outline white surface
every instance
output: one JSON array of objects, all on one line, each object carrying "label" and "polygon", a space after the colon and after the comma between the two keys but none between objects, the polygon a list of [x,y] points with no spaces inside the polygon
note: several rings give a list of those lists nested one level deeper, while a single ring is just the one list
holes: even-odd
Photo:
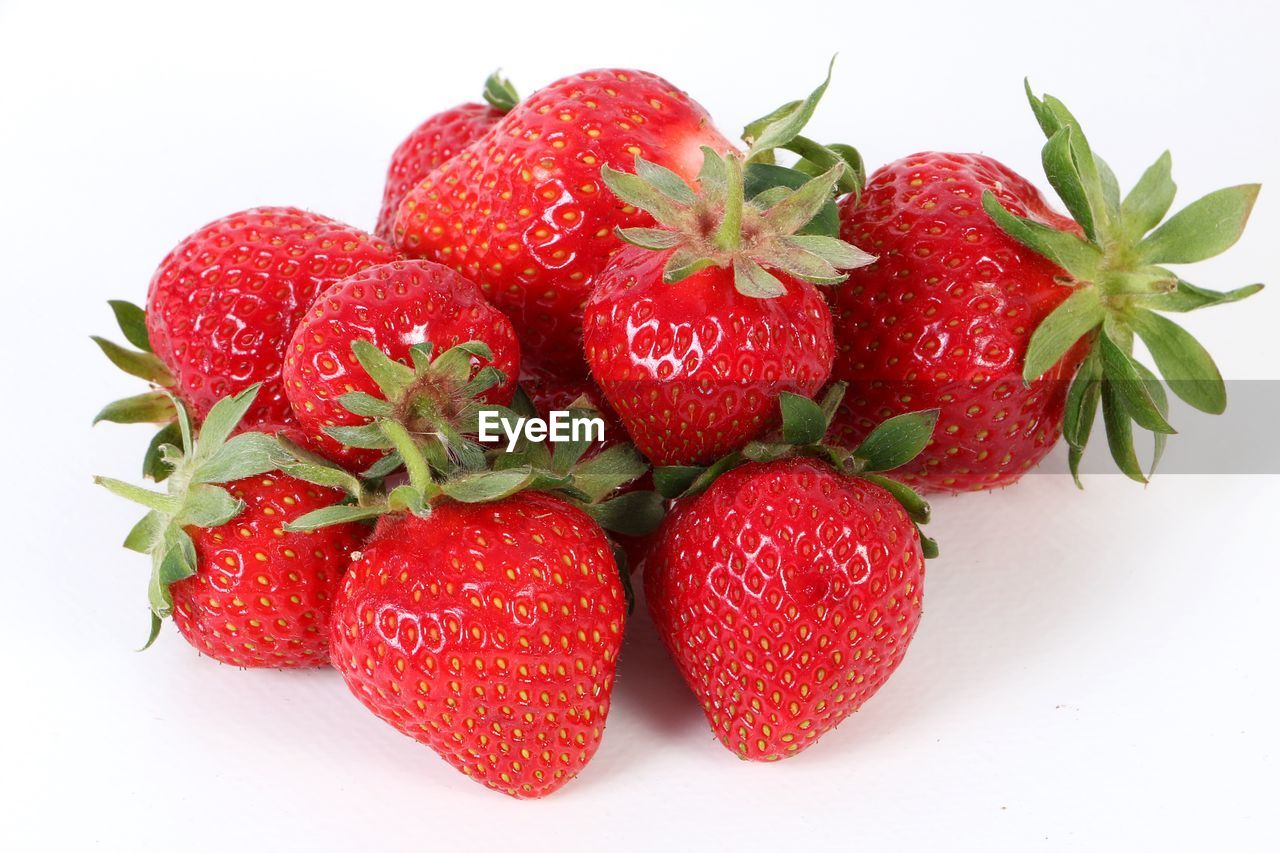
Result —
[{"label": "white surface", "polygon": [[[842,51],[836,77],[812,135],[856,142],[872,165],[925,147],[987,151],[1039,181],[1039,134],[1019,91],[1022,74],[1070,104],[1127,186],[1164,146],[1172,147],[1181,203],[1219,186],[1256,179],[1268,183],[1245,240],[1230,254],[1198,269],[1194,281],[1224,287],[1277,278],[1280,179],[1273,13],[1234,3],[1055,4],[1042,13],[1022,1],[987,15],[972,4],[844,4],[767,20],[746,4],[703,12],[692,3],[592,4],[566,21],[545,2],[505,11],[474,4],[346,4],[264,12],[261,3],[220,3],[202,11],[178,5],[8,3],[0,6],[0,239],[3,243],[6,491],[4,594],[0,848],[137,850],[159,844],[185,850],[317,849],[518,850],[784,849],[1005,850],[1259,848],[1271,836],[1277,743],[1275,605],[1280,589],[1270,548],[1280,478],[1161,477],[1149,488],[1095,475],[1082,495],[1062,476],[1032,476],[1008,492],[936,501],[934,531],[946,552],[928,571],[925,620],[903,668],[863,711],[798,759],[767,767],[740,763],[717,744],[640,614],[631,625],[605,741],[585,775],[550,800],[521,804],[485,791],[362,710],[333,673],[240,672],[197,657],[171,628],[148,654],[130,651],[143,638],[145,561],[117,547],[135,511],[90,486],[91,471],[133,477],[142,429],[87,426],[99,403],[129,391],[85,338],[111,327],[106,298],[142,299],[153,267],[176,240],[212,218],[253,204],[298,204],[366,226],[373,222],[388,152],[425,114],[476,96],[482,77],[500,63],[526,92],[562,74],[605,63],[652,68],[692,92],[729,131],[817,83],[829,52]],[[1280,378],[1274,346],[1280,294],[1269,291],[1248,305],[1199,314],[1189,321],[1231,378]],[[822,24],[812,46],[798,42],[800,17]],[[777,32],[775,58],[752,61]]]}]

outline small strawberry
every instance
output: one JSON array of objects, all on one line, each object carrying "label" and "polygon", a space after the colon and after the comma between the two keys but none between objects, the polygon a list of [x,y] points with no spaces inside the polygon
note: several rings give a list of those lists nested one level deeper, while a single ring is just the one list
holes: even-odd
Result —
[{"label": "small strawberry", "polygon": [[793,191],[779,186],[746,200],[741,160],[734,154],[723,158],[708,148],[699,181],[702,191],[698,195],[674,173],[637,156],[634,176],[604,167],[603,180],[628,205],[651,211],[662,228],[619,229],[619,237],[634,244],[615,255],[600,274],[585,313],[584,342],[592,374],[639,449],[657,465],[691,465],[709,462],[759,436],[770,424],[779,394],[788,391],[812,397],[829,377],[834,348],[829,311],[815,284],[832,284],[846,277],[838,271],[870,262],[870,256],[828,235],[798,234],[828,202],[844,166],[839,165]]},{"label": "small strawberry", "polygon": [[381,208],[374,234],[384,239],[391,240],[396,213],[403,198],[433,170],[484,134],[518,103],[518,96],[510,81],[493,74],[486,81],[483,95],[485,103],[466,103],[427,118],[399,145],[393,154],[387,176]]},{"label": "small strawberry", "polygon": [[[382,417],[371,426],[382,431],[405,464],[410,482],[392,490],[382,506],[355,506],[295,520],[293,530],[380,515],[376,532],[354,561],[336,597],[332,626],[333,660],[355,696],[379,718],[433,749],[463,773],[490,788],[518,798],[541,797],[558,789],[582,770],[597,748],[605,725],[626,614],[626,598],[609,542],[595,520],[631,514],[637,504],[633,494],[602,503],[595,502],[644,470],[633,450],[625,461],[622,446],[575,466],[581,448],[565,457],[560,448],[546,454],[547,468],[536,468],[504,455],[498,468],[453,469],[434,479],[441,466],[428,461],[423,442],[392,417]],[[562,495],[525,489],[566,490]]]},{"label": "small strawberry", "polygon": [[152,280],[147,302],[146,325],[155,356],[172,374],[174,390],[201,420],[217,400],[259,382],[263,389],[246,417],[246,423],[291,423],[293,418],[279,379],[285,351],[295,326],[321,289],[366,267],[396,259],[395,249],[365,233],[317,214],[291,208],[265,207],[243,211],[213,222],[181,242],[161,263]]},{"label": "small strawberry", "polygon": [[613,227],[647,224],[649,217],[606,192],[600,177],[601,166],[628,166],[638,154],[690,177],[697,170],[702,145],[726,152],[733,146],[715,129],[704,109],[664,79],[638,70],[595,70],[560,79],[518,104],[485,134],[429,175],[401,204],[395,226],[395,241],[407,254],[447,264],[478,283],[491,301],[513,319],[527,360],[562,372],[585,373],[581,352],[582,307],[606,261],[620,246]]},{"label": "small strawberry", "polygon": [[1075,221],[1052,212],[1032,184],[988,156],[923,152],[900,160],[873,173],[865,193],[844,200],[841,235],[880,256],[878,262],[854,273],[836,292],[833,309],[839,350],[832,376],[851,385],[836,424],[835,440],[853,445],[879,421],[900,411],[935,406],[942,412],[935,440],[900,476],[923,489],[956,491],[1009,486],[1043,458],[1065,430],[1074,476],[1101,400],[1111,454],[1127,476],[1146,482],[1133,448],[1132,423],[1156,433],[1156,460],[1169,433],[1166,393],[1154,374],[1132,356],[1135,333],[1147,345],[1170,390],[1198,409],[1215,414],[1225,408],[1225,387],[1209,355],[1184,331],[1156,311],[1185,311],[1246,297],[1261,288],[1260,284],[1223,294],[1192,286],[1159,264],[1194,262],[1218,254],[1238,240],[1259,187],[1253,184],[1212,192],[1160,225],[1175,195],[1166,152],[1122,201],[1113,173],[1092,151],[1075,118],[1053,97],[1038,98],[1027,94],[1048,141],[1043,153],[1046,172]]},{"label": "small strawberry", "polygon": [[171,615],[180,632],[198,650],[221,662],[240,667],[295,668],[321,666],[328,662],[328,619],[333,596],[351,555],[369,532],[360,524],[342,524],[311,533],[287,532],[283,526],[304,514],[331,508],[345,497],[343,490],[319,487],[278,470],[279,465],[293,470],[297,465],[282,454],[270,451],[274,441],[262,433],[245,432],[228,439],[257,394],[257,385],[212,406],[195,443],[185,407],[175,406],[184,448],[167,445],[161,450],[172,471],[163,494],[102,477],[95,480],[114,493],[147,507],[149,512],[127,537],[126,547],[152,556],[153,570],[149,590],[153,629],[147,645],[154,641],[163,618]]},{"label": "small strawberry", "polygon": [[[698,476],[655,535],[645,562],[646,597],[655,626],[722,743],[742,759],[770,761],[788,757],[810,746],[870,698],[899,666],[920,619],[925,557],[936,553],[930,541],[922,539],[914,522],[927,520],[928,506],[907,487],[872,472],[897,467],[926,444],[937,413],[906,414],[883,424],[852,454],[818,444],[829,416],[804,397],[784,396],[784,435],[801,446],[757,443]],[[669,487],[674,480],[660,468],[656,478]],[[826,412],[834,411],[834,399],[828,398]],[[673,479],[689,476],[682,468]]]},{"label": "small strawberry", "polygon": [[[486,302],[478,288],[449,268],[426,261],[403,261],[366,268],[324,290],[295,329],[285,362],[282,379],[294,414],[308,438],[308,446],[351,469],[363,470],[379,458],[379,450],[345,446],[325,431],[335,427],[354,427],[369,423],[369,418],[348,410],[340,401],[345,394],[358,393],[386,398],[386,394],[359,363],[351,344],[363,340],[402,365],[408,363],[414,346],[426,343],[441,352],[463,342],[478,341],[488,346],[486,358],[503,378],[482,394],[482,401],[505,405],[511,401],[520,364],[519,348],[510,320]],[[436,415],[452,416],[461,399],[456,395],[471,379],[468,363],[456,376],[414,376],[407,366],[399,371],[409,383],[394,390],[399,417],[416,431],[431,428]]]}]

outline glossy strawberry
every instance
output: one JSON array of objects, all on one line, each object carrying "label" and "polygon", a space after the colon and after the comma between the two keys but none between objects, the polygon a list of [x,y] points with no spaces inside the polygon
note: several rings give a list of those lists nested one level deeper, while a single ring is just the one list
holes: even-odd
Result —
[{"label": "glossy strawberry", "polygon": [[616,226],[647,224],[648,216],[618,201],[601,183],[601,166],[628,167],[639,154],[691,177],[701,160],[700,145],[727,151],[733,146],[714,128],[704,109],[663,78],[641,71],[606,69],[586,72],[561,79],[525,99],[480,138],[433,172],[403,200],[396,220],[395,241],[407,254],[446,263],[478,283],[492,302],[512,318],[528,360],[562,371],[585,374],[581,351],[582,308],[605,262],[621,245],[612,232]]},{"label": "glossy strawberry", "polygon": [[934,444],[897,476],[921,488],[954,491],[1008,485],[1047,454],[1060,435],[1068,382],[1086,352],[1084,345],[1066,355],[1054,369],[1027,388],[1022,381],[1022,366],[1032,332],[1071,293],[1064,270],[1006,235],[982,209],[982,193],[991,189],[1009,209],[1051,227],[1070,228],[1070,221],[1050,210],[1034,185],[989,157],[926,152],[901,159],[874,172],[859,200],[849,195],[841,206],[841,236],[878,256],[874,264],[855,271],[834,291],[833,308],[838,346],[832,377],[850,383],[833,434],[836,441],[854,445],[882,420],[907,411],[938,406],[942,413]]},{"label": "glossy strawberry", "polygon": [[263,390],[245,420],[249,423],[290,423],[293,417],[279,380],[285,351],[297,322],[323,288],[368,266],[394,260],[398,255],[391,246],[365,233],[318,214],[293,208],[267,207],[248,210],[219,219],[182,241],[161,263],[152,280],[147,303],[146,325],[154,352],[173,374],[176,391],[201,419],[218,399],[260,382]]},{"label": "glossy strawberry", "polygon": [[556,790],[579,773],[597,749],[606,721],[627,606],[607,539],[588,516],[558,498],[540,492],[522,492],[488,504],[437,503],[425,518],[412,515],[386,516],[344,580],[336,602],[332,627],[334,662],[356,697],[381,719],[433,749],[464,774],[486,786],[518,798],[541,797]]},{"label": "glossy strawberry", "polygon": [[236,666],[288,668],[328,664],[328,621],[333,598],[352,552],[358,548],[369,531],[359,523],[328,527],[309,533],[285,532],[282,526],[305,513],[338,503],[346,496],[339,490],[322,488],[276,471],[226,484],[230,496],[246,504],[241,513],[224,525],[208,528],[188,526],[197,558],[195,575],[171,585],[174,624],[194,647],[218,661]]},{"label": "glossy strawberry", "polygon": [[[503,380],[482,394],[482,401],[506,405],[512,400],[520,365],[519,347],[510,320],[486,302],[476,286],[449,268],[427,261],[401,261],[364,269],[325,290],[297,326],[284,364],[283,381],[293,412],[314,449],[355,471],[363,470],[382,454],[374,450],[344,446],[324,431],[329,427],[368,424],[368,418],[351,412],[339,402],[342,395],[357,391],[382,397],[383,393],[357,360],[352,343],[366,340],[393,360],[409,363],[412,346],[430,342],[438,353],[461,343],[477,341],[489,345],[492,358],[487,361],[503,373]],[[429,389],[424,384],[420,391],[444,394],[445,388]]]},{"label": "glossy strawberry", "polygon": [[924,569],[921,541],[907,513],[887,490],[867,480],[848,476],[815,459],[792,458],[740,466],[714,481],[704,493],[682,500],[659,530],[645,560],[646,598],[655,626],[722,743],[744,760],[775,760],[799,753],[855,711],[883,685],[900,663],[920,619]]},{"label": "glossy strawberry", "polygon": [[[1261,290],[1261,284],[1221,293],[1194,286],[1161,264],[1188,264],[1217,255],[1237,242],[1260,187],[1244,185],[1217,190],[1165,219],[1176,194],[1166,151],[1122,199],[1115,174],[1092,150],[1079,123],[1058,99],[1035,96],[1027,86],[1027,98],[1048,141],[1041,152],[1047,176],[1073,217],[1069,220],[1049,210],[1033,185],[984,155],[916,154],[879,170],[860,200],[850,196],[842,208],[842,234],[880,256],[878,263],[853,274],[834,299],[839,352],[833,376],[851,383],[839,423],[845,442],[855,442],[875,421],[907,408],[938,406],[942,414],[935,442],[902,476],[924,488],[956,491],[1009,485],[1039,461],[1063,433],[1069,445],[1068,466],[1075,477],[1099,407],[1112,457],[1126,476],[1145,483],[1174,428],[1168,422],[1167,389],[1201,412],[1220,413],[1226,408],[1226,387],[1210,355],[1190,334],[1158,312],[1183,312],[1238,300]],[[1154,456],[1146,473],[1134,450],[1134,425],[1154,433]],[[1133,356],[1135,339],[1142,339],[1164,381]]]},{"label": "glossy strawberry", "polygon": [[691,465],[709,462],[759,436],[773,422],[778,396],[785,391],[812,397],[828,379],[834,349],[830,314],[813,282],[830,283],[844,278],[836,269],[867,262],[870,258],[831,237],[797,235],[829,198],[840,170],[809,181],[800,189],[744,201],[743,172],[735,155],[724,159],[709,152],[698,195],[671,172],[637,158],[637,175],[605,170],[608,186],[626,202],[652,211],[664,229],[622,229],[619,235],[637,244],[618,252],[604,269],[587,305],[584,328],[585,351],[594,377],[640,451],[657,465]]},{"label": "glossy strawberry", "polygon": [[434,169],[482,136],[516,104],[518,96],[509,82],[494,75],[487,80],[484,92],[485,103],[465,103],[427,118],[397,147],[391,158],[375,233],[385,239],[391,240],[397,210],[404,197]]},{"label": "glossy strawberry", "polygon": [[171,615],[180,632],[198,650],[221,662],[240,667],[292,668],[322,666],[328,662],[328,620],[333,597],[351,555],[369,533],[366,526],[348,522],[305,533],[286,530],[285,526],[306,513],[331,510],[347,496],[341,490],[317,486],[275,469],[292,464],[267,433],[236,430],[257,391],[257,385],[212,407],[194,445],[186,407],[176,409],[184,448],[169,446],[162,451],[172,471],[162,494],[103,477],[97,480],[111,491],[148,508],[149,512],[128,536],[125,547],[152,555],[153,573],[149,589],[154,640],[162,618]]}]

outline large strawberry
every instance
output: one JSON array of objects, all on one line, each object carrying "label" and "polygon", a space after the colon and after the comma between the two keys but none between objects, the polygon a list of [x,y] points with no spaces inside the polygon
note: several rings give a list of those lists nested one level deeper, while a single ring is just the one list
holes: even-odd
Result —
[{"label": "large strawberry", "polygon": [[[518,799],[550,794],[578,774],[596,751],[605,725],[626,613],[626,598],[609,542],[595,520],[631,514],[638,502],[632,494],[604,503],[595,502],[644,470],[634,452],[620,446],[575,466],[581,447],[567,459],[560,448],[545,454],[545,470],[502,456],[495,468],[441,470],[424,453],[427,444],[392,417],[380,417],[373,426],[385,434],[405,464],[410,481],[395,488],[380,505],[368,502],[297,519],[295,529],[380,515],[377,530],[353,564],[336,598],[332,627],[333,660],[355,696],[377,716],[433,749],[468,777]],[[565,489],[563,496],[523,489]]]},{"label": "large strawberry", "polygon": [[661,228],[621,229],[618,236],[635,244],[622,250],[605,266],[586,308],[583,340],[592,374],[639,449],[657,465],[706,463],[756,438],[769,426],[780,392],[814,396],[829,377],[834,348],[829,311],[814,284],[832,284],[845,278],[839,271],[869,262],[871,258],[850,245],[825,235],[799,234],[828,201],[843,169],[841,165],[791,191],[779,186],[747,200],[741,160],[708,150],[699,178],[702,193],[696,193],[671,171],[637,157],[635,175],[604,168],[605,183],[627,204],[651,211]]},{"label": "large strawberry", "polygon": [[365,233],[318,214],[293,208],[265,207],[248,210],[219,219],[182,241],[161,263],[152,280],[148,297],[146,319],[150,347],[172,374],[174,390],[201,419],[216,401],[258,382],[263,386],[258,398],[246,416],[246,423],[290,423],[293,417],[279,380],[285,351],[297,323],[321,289],[366,267],[396,259],[393,247]]},{"label": "large strawberry", "polygon": [[394,152],[389,167],[375,233],[385,239],[391,239],[397,210],[403,198],[433,170],[487,132],[499,119],[513,108],[519,99],[510,82],[494,74],[486,80],[483,95],[485,103],[466,103],[429,117],[410,133]]},{"label": "large strawberry", "polygon": [[598,746],[606,719],[625,617],[625,600],[608,540],[588,516],[558,498],[535,492],[525,492],[484,505],[441,501],[426,518],[410,514],[384,520],[347,575],[338,596],[333,623],[334,660],[355,695],[372,711],[406,734],[432,747],[462,772],[485,785],[516,797],[539,797],[555,790],[582,770]]},{"label": "large strawberry", "polygon": [[641,71],[608,69],[590,71],[560,79],[521,102],[484,135],[437,169],[407,195],[396,218],[395,241],[407,254],[445,263],[477,282],[490,300],[513,319],[527,359],[563,371],[585,373],[579,340],[583,305],[606,261],[621,245],[612,232],[615,227],[648,224],[647,215],[619,201],[601,184],[601,166],[628,167],[639,154],[691,178],[698,167],[702,145],[726,152],[733,146],[715,129],[704,109],[663,78]]},{"label": "large strawberry", "polygon": [[147,507],[149,512],[130,534],[124,545],[152,556],[153,570],[149,588],[153,641],[164,617],[171,615],[181,634],[200,652],[233,666],[285,668],[322,666],[328,662],[328,619],[333,596],[351,555],[369,532],[362,524],[341,524],[311,533],[287,532],[284,525],[304,514],[336,505],[347,495],[341,490],[317,486],[277,469],[297,467],[287,456],[267,450],[272,440],[260,433],[242,433],[227,439],[253,401],[257,386],[212,406],[195,443],[185,407],[176,408],[184,449],[168,445],[162,450],[172,471],[163,494],[106,478],[96,479],[110,491]]},{"label": "large strawberry", "polygon": [[[354,470],[363,470],[380,457],[378,449],[349,447],[332,438],[326,429],[367,425],[369,418],[352,412],[340,402],[344,394],[361,393],[387,399],[387,394],[360,365],[352,346],[357,340],[367,342],[397,362],[408,364],[413,347],[428,343],[441,352],[464,342],[479,341],[488,347],[486,358],[503,376],[481,396],[482,401],[506,405],[511,401],[520,365],[519,347],[510,321],[486,301],[477,287],[449,268],[427,261],[401,261],[364,269],[325,290],[298,325],[292,337],[283,372],[285,390],[297,421],[307,434],[310,447]],[[400,419],[417,431],[435,429],[438,417],[451,417],[464,398],[458,395],[472,377],[466,367],[458,374],[414,376],[407,366],[401,370],[407,382],[392,393]]]},{"label": "large strawberry", "polygon": [[[925,557],[933,553],[932,543],[921,539],[914,522],[927,519],[927,505],[906,487],[872,472],[892,468],[909,458],[927,442],[936,412],[901,416],[883,424],[851,455],[819,444],[828,416],[809,400],[788,395],[784,400],[784,432],[799,445],[757,443],[700,475],[654,536],[645,560],[646,597],[656,628],[723,745],[745,760],[775,760],[799,753],[857,709],[883,685],[901,661],[920,619]],[[671,484],[659,468],[658,480]]]},{"label": "large strawberry", "polygon": [[904,480],[929,490],[961,491],[1010,485],[1045,456],[1065,429],[1074,476],[1100,400],[1112,455],[1127,476],[1146,481],[1133,447],[1133,422],[1156,433],[1156,460],[1169,432],[1165,391],[1153,373],[1132,357],[1134,333],[1145,342],[1171,391],[1202,411],[1218,413],[1226,406],[1223,382],[1207,352],[1178,326],[1155,311],[1183,311],[1243,298],[1261,286],[1220,293],[1194,287],[1160,264],[1193,262],[1218,254],[1238,239],[1258,188],[1251,184],[1211,193],[1161,224],[1175,194],[1165,153],[1122,201],[1111,169],[1092,152],[1076,120],[1056,98],[1037,99],[1027,92],[1048,141],[1043,153],[1046,173],[1075,220],[1051,212],[1032,184],[987,156],[923,152],[877,170],[862,197],[850,196],[841,207],[842,235],[879,256],[877,263],[856,272],[836,291],[834,307],[838,352],[833,376],[851,384],[837,423],[837,440],[853,445],[883,418],[909,409],[936,406],[942,411],[934,443],[901,474]]}]

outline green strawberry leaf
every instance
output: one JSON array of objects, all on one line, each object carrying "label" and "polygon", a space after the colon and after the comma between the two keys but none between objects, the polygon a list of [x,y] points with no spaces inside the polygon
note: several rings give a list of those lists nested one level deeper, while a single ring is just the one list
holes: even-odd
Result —
[{"label": "green strawberry leaf", "polygon": [[1140,426],[1153,432],[1172,434],[1177,433],[1161,413],[1136,361],[1115,342],[1109,323],[1100,339],[1100,351],[1103,376],[1111,394]]},{"label": "green strawberry leaf", "polygon": [[530,484],[536,475],[533,469],[527,465],[509,469],[469,473],[450,480],[441,485],[441,491],[447,496],[462,503],[479,503],[497,500],[516,493]]},{"label": "green strawberry leaf", "polygon": [[661,165],[647,160],[637,154],[634,162],[635,174],[647,182],[654,188],[678,204],[691,205],[695,203],[696,199],[695,193],[685,181],[673,171]]},{"label": "green strawberry leaf", "polygon": [[1074,219],[1079,223],[1091,241],[1097,239],[1097,231],[1091,199],[1084,185],[1080,170],[1073,153],[1072,127],[1068,125],[1059,128],[1050,138],[1042,150],[1042,163],[1047,178],[1064,203]]},{"label": "green strawberry leaf", "polygon": [[273,436],[255,432],[247,432],[232,437],[206,458],[198,462],[192,474],[192,483],[222,483],[267,473],[279,469],[285,458]]},{"label": "green strawberry leaf", "polygon": [[105,421],[120,424],[147,423],[166,423],[174,418],[174,406],[171,398],[164,391],[150,391],[144,393],[114,401],[106,405],[94,418],[93,424]]},{"label": "green strawberry leaf", "polygon": [[1093,427],[1101,394],[1101,375],[1098,351],[1097,346],[1090,351],[1069,387],[1064,412],[1063,435],[1069,446],[1069,468],[1076,486],[1083,489],[1079,476],[1079,465]]},{"label": "green strawberry leaf", "polygon": [[1029,343],[1023,371],[1023,380],[1029,385],[1057,363],[1076,342],[1102,324],[1106,314],[1095,288],[1085,287],[1076,290],[1040,323],[1034,332]]},{"label": "green strawberry leaf", "polygon": [[743,140],[749,144],[747,159],[752,161],[775,149],[786,145],[799,135],[815,111],[830,82],[835,57],[833,56],[829,65],[826,80],[803,100],[791,102],[760,119],[747,125],[743,133]]},{"label": "green strawberry leaf", "polygon": [[766,299],[779,297],[787,292],[781,281],[749,257],[738,256],[733,259],[733,267],[735,289],[744,296]]},{"label": "green strawberry leaf", "polygon": [[305,514],[283,525],[284,530],[292,532],[308,532],[328,526],[369,520],[384,514],[384,508],[376,506],[361,506],[340,504],[321,508]]},{"label": "green strawberry leaf", "polygon": [[707,469],[703,466],[664,466],[655,468],[653,473],[655,489],[665,498],[672,499],[679,497],[689,489]]},{"label": "green strawberry leaf", "polygon": [[781,392],[779,399],[782,421],[782,431],[784,440],[790,445],[808,445],[820,442],[826,432],[827,422],[825,414],[820,406],[810,399],[790,392]]},{"label": "green strawberry leaf", "polygon": [[340,396],[337,401],[351,413],[365,417],[382,417],[389,416],[394,410],[394,406],[386,400],[363,392],[350,392]]},{"label": "green strawberry leaf", "polygon": [[[809,176],[797,170],[772,164],[750,163],[744,168],[745,197],[760,207],[763,201],[762,195],[768,191],[782,188],[795,190],[802,186],[809,180]],[[828,198],[811,220],[795,233],[809,235],[838,236],[839,228],[838,210],[833,198]]]},{"label": "green strawberry leaf", "polygon": [[1132,419],[1115,382],[1105,379],[1101,382],[1101,404],[1107,441],[1112,457],[1122,472],[1131,479],[1141,483],[1148,482],[1135,453],[1132,432]]},{"label": "green strawberry leaf", "polygon": [[895,416],[877,425],[854,451],[854,455],[866,462],[865,471],[876,472],[887,471],[900,467],[915,458],[928,445],[939,416],[938,408]]},{"label": "green strawberry leaf", "polygon": [[1207,307],[1239,301],[1255,294],[1263,289],[1264,285],[1259,283],[1224,292],[1198,287],[1178,278],[1174,291],[1158,294],[1143,299],[1141,304],[1153,310],[1180,313],[1188,312]]},{"label": "green strawberry leaf", "polygon": [[1147,169],[1124,200],[1121,209],[1121,220],[1129,241],[1136,241],[1154,228],[1164,219],[1172,205],[1176,192],[1176,187],[1171,174],[1171,154],[1166,150],[1152,166]]},{"label": "green strawberry leaf", "polygon": [[213,485],[197,484],[190,489],[181,511],[175,518],[175,523],[182,525],[192,525],[204,528],[211,528],[221,526],[237,516],[245,507],[244,502],[235,498],[223,488]]},{"label": "green strawberry leaf", "polygon": [[386,399],[398,399],[401,394],[414,380],[415,374],[412,368],[391,359],[373,344],[366,340],[352,341],[351,348],[358,362],[382,392]]},{"label": "green strawberry leaf", "polygon": [[584,504],[580,506],[605,530],[632,536],[641,536],[650,533],[658,527],[664,516],[664,506],[662,496],[652,491],[637,491],[624,494],[605,502]]},{"label": "green strawberry leaf", "polygon": [[904,508],[911,519],[918,524],[925,524],[930,520],[931,510],[929,503],[909,486],[891,478],[876,473],[864,473],[862,477],[888,491],[900,505]]},{"label": "green strawberry leaf", "polygon": [[165,446],[176,447],[181,444],[181,431],[179,425],[176,421],[171,421],[154,434],[144,455],[142,472],[143,476],[157,482],[161,482],[166,479],[173,470],[173,466],[165,461],[162,450]]},{"label": "green strawberry leaf", "polygon": [[494,71],[485,81],[483,91],[483,98],[489,105],[504,113],[510,112],[518,104],[520,99],[517,91],[509,79],[501,76],[500,71]]},{"label": "green strawberry leaf", "polygon": [[139,306],[124,300],[109,300],[108,303],[114,313],[118,326],[128,342],[144,352],[149,353],[153,352],[149,339],[146,323],[145,311]]},{"label": "green strawberry leaf", "polygon": [[[1167,419],[1168,413],[1168,399],[1160,380],[1144,365],[1139,362],[1134,363],[1145,384],[1150,395],[1161,415]],[[1152,461],[1147,473],[1148,478],[1153,476],[1167,444],[1168,434],[1156,431],[1153,435],[1153,454]]]},{"label": "green strawberry leaf", "polygon": [[123,543],[124,548],[143,554],[148,554],[158,541],[162,540],[164,529],[167,523],[166,518],[162,513],[152,510],[147,513],[130,531]]},{"label": "green strawberry leaf", "polygon": [[1149,263],[1191,263],[1213,257],[1225,251],[1237,242],[1245,227],[1260,188],[1258,183],[1225,188],[1208,194],[1182,209],[1138,244],[1137,251]]},{"label": "green strawberry leaf", "polygon": [[573,482],[592,502],[598,501],[623,486],[642,476],[648,468],[643,459],[633,446],[625,444],[611,446],[587,460],[578,463],[573,469]]},{"label": "green strawberry leaf", "polygon": [[1151,311],[1137,310],[1130,314],[1130,324],[1148,348],[1161,374],[1173,392],[1190,405],[1209,414],[1221,414],[1226,409],[1226,389],[1221,375],[1211,356],[1197,340],[1174,322]]},{"label": "green strawberry leaf", "polygon": [[983,193],[982,202],[983,208],[997,225],[1015,240],[1049,259],[1081,281],[1088,281],[1094,279],[1102,258],[1101,252],[1095,247],[1071,233],[1054,229],[1024,217],[1018,216],[1006,210],[993,193],[988,190]]},{"label": "green strawberry leaf", "polygon": [[158,357],[151,353],[129,350],[109,340],[96,336],[90,337],[111,362],[126,373],[162,387],[172,386],[175,381],[169,370]]}]

